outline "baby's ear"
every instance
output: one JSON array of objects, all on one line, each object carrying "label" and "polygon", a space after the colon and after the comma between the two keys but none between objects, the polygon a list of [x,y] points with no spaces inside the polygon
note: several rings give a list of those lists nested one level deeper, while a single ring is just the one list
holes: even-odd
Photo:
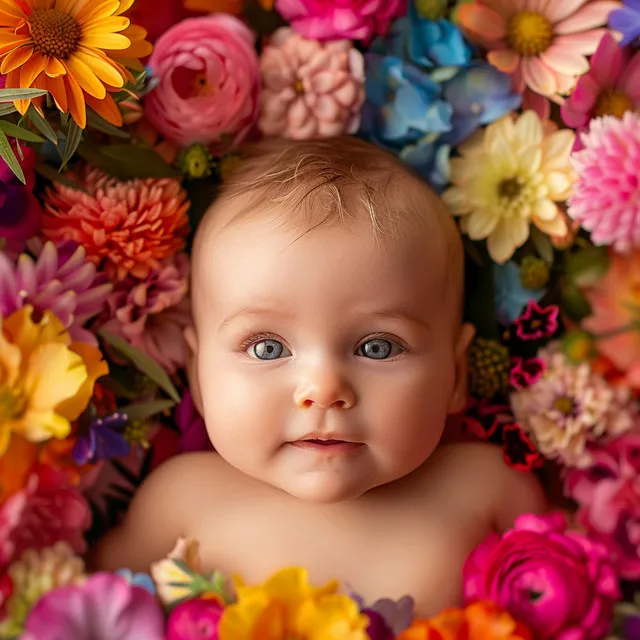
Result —
[{"label": "baby's ear", "polygon": [[460,328],[455,347],[455,384],[448,407],[448,413],[453,414],[461,412],[465,409],[467,402],[467,378],[468,374],[467,359],[467,354],[468,348],[475,334],[475,327],[468,323],[464,323]]},{"label": "baby's ear", "polygon": [[187,326],[184,331],[184,337],[189,349],[189,357],[186,370],[193,402],[200,415],[203,416],[203,407],[202,398],[197,370],[197,364],[198,342],[194,326]]}]

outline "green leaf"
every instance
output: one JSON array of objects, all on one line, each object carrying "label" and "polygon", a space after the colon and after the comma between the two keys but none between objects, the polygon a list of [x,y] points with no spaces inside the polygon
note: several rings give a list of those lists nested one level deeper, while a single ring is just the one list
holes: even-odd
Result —
[{"label": "green leaf", "polygon": [[87,114],[87,125],[103,133],[124,139],[130,138],[130,135],[127,131],[117,127],[107,122],[91,109],[88,109]]},{"label": "green leaf", "polygon": [[146,403],[131,404],[119,410],[126,414],[131,421],[138,420],[145,420],[152,416],[162,412],[175,406],[175,402],[172,400],[160,400],[152,402]]},{"label": "green leaf", "polygon": [[67,131],[67,136],[66,143],[63,155],[61,169],[65,168],[71,158],[73,157],[77,150],[81,141],[84,130],[78,126],[74,119],[70,119]]},{"label": "green leaf", "polygon": [[130,360],[138,369],[167,393],[176,403],[180,401],[180,397],[169,377],[162,367],[154,360],[146,354],[132,346],[119,337],[100,329],[98,333],[104,340],[116,350]]},{"label": "green leaf", "polygon": [[30,142],[44,142],[44,138],[36,134],[25,128],[4,120],[0,120],[0,129],[6,134],[11,137]]},{"label": "green leaf", "polygon": [[17,112],[17,110],[13,104],[9,103],[7,104],[0,104],[0,116],[3,116],[11,114]]},{"label": "green leaf", "polygon": [[9,167],[20,181],[24,184],[26,184],[25,176],[21,167],[7,138],[4,132],[0,129],[0,155],[5,161]]},{"label": "green leaf", "polygon": [[43,162],[41,163],[37,163],[34,168],[36,172],[49,180],[58,182],[70,188],[89,194],[89,193],[83,184],[70,178],[65,174],[60,172],[53,167]]},{"label": "green leaf", "polygon": [[550,237],[536,227],[532,225],[531,234],[531,239],[538,255],[543,260],[549,265],[553,264],[554,258],[554,250]]},{"label": "green leaf", "polygon": [[565,314],[574,321],[579,321],[590,315],[592,311],[589,303],[580,290],[575,284],[570,283],[562,290],[562,298],[561,307]]},{"label": "green leaf", "polygon": [[35,89],[23,89],[12,88],[8,89],[0,89],[0,103],[5,103],[23,99],[33,99],[47,94],[47,90]]},{"label": "green leaf", "polygon": [[593,283],[602,277],[606,272],[609,266],[609,253],[607,247],[590,247],[581,251],[568,255],[566,261],[566,275],[575,284],[579,286],[586,286]]},{"label": "green leaf", "polygon": [[27,113],[31,122],[42,135],[53,144],[57,146],[58,144],[58,138],[55,132],[47,120],[32,106],[31,106]]},{"label": "green leaf", "polygon": [[146,178],[179,177],[183,176],[181,172],[168,164],[154,151],[150,148],[136,145],[122,144],[116,145],[108,145],[100,148],[100,152],[109,160],[116,163],[127,175],[131,179],[135,177]]}]

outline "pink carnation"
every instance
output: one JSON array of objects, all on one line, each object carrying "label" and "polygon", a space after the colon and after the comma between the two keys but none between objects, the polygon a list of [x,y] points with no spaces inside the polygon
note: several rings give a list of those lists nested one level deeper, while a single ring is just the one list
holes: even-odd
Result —
[{"label": "pink carnation", "polygon": [[308,39],[319,40],[345,39],[367,42],[376,35],[385,35],[394,19],[407,13],[407,0],[276,0],[275,5],[277,10],[291,25],[299,33]]},{"label": "pink carnation", "polygon": [[354,48],[351,41],[343,40],[324,43],[302,37],[289,28],[281,28],[275,32],[263,52],[260,62],[263,85],[259,126],[264,134],[282,136],[295,139],[305,139],[336,136],[342,133],[355,133],[360,123],[360,108],[364,99],[364,62],[362,54]]},{"label": "pink carnation", "polygon": [[24,489],[11,495],[0,507],[0,572],[20,556],[23,551],[29,548],[37,550],[50,546],[59,541],[67,542],[77,554],[82,554],[86,549],[83,534],[91,525],[91,514],[87,503],[79,488],[70,484],[68,476],[60,471],[44,465],[38,465],[31,474]]},{"label": "pink carnation", "polygon": [[625,253],[636,247],[640,247],[640,180],[637,173],[640,162],[640,115],[627,110],[621,119],[611,116],[605,116],[592,120],[588,131],[580,137],[585,148],[572,154],[571,160],[578,176],[570,199],[567,214],[585,229],[591,232],[591,239],[597,245],[612,245],[617,252]]},{"label": "pink carnation", "polygon": [[170,374],[187,365],[188,349],[183,333],[186,327],[191,324],[191,306],[187,296],[189,272],[189,258],[185,253],[179,253],[163,262],[159,270],[152,272],[145,280],[128,279],[118,284],[107,300],[108,319],[101,324],[104,329],[125,339],[128,343],[144,352],[156,361]]},{"label": "pink carnation", "polygon": [[145,97],[145,115],[152,126],[172,143],[185,147],[195,143],[209,144],[215,153],[227,151],[243,139],[257,119],[260,77],[252,32],[235,16],[220,14],[186,19],[173,26],[158,39],[148,63],[154,77],[159,80],[158,86]]},{"label": "pink carnation", "polygon": [[515,527],[502,535],[492,534],[471,553],[463,568],[464,594],[467,603],[480,600],[490,600],[529,627],[538,640],[599,640],[607,634],[613,618],[614,607],[620,596],[619,586],[605,548],[579,533],[566,531],[566,522],[563,514],[555,513],[545,516],[523,515],[516,519]]},{"label": "pink carnation", "polygon": [[622,436],[601,448],[592,447],[593,464],[589,469],[573,469],[565,475],[565,493],[579,503],[578,518],[591,537],[604,545],[610,554],[618,574],[626,580],[640,580],[640,432],[636,431]]}]

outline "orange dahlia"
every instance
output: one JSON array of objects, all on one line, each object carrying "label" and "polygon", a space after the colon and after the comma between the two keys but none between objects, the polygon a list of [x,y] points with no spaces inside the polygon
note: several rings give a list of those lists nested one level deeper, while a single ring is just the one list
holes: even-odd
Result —
[{"label": "orange dahlia", "polygon": [[84,186],[87,193],[63,185],[57,182],[47,189],[44,199],[45,207],[42,216],[42,234],[53,241],[74,240],[85,248],[86,258],[101,266],[112,279],[123,280],[129,275],[138,278],[146,278],[150,272],[159,268],[161,262],[184,248],[188,227],[187,211],[190,205],[186,193],[177,180],[170,178],[155,178],[120,181],[88,165],[77,178]]},{"label": "orange dahlia", "polygon": [[[135,0],[0,0],[0,73],[6,75],[6,88],[33,88],[46,90],[51,94],[59,111],[69,114],[82,129],[86,126],[87,105],[114,126],[122,126],[122,116],[110,92],[117,91],[133,78],[126,66],[135,66],[139,58],[150,54],[152,46],[145,41],[146,31],[140,27],[130,24],[130,20],[122,15]],[[32,100],[19,100],[14,103],[21,115],[26,112]],[[41,110],[42,97],[32,101]]]}]

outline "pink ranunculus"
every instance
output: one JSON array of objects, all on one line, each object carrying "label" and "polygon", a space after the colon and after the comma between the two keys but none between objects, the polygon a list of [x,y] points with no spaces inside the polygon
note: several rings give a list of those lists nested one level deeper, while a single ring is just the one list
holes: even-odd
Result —
[{"label": "pink ranunculus", "polygon": [[407,0],[276,0],[275,5],[277,10],[291,25],[299,33],[307,38],[320,41],[338,39],[360,40],[366,43],[376,35],[385,35],[394,19],[407,14]]},{"label": "pink ranunculus", "polygon": [[166,640],[218,640],[218,625],[224,609],[223,605],[219,601],[211,599],[196,598],[178,604],[171,612],[168,619],[167,626]]},{"label": "pink ranunculus", "polygon": [[263,51],[260,62],[262,76],[261,111],[258,126],[264,134],[299,139],[331,137],[344,133],[355,133],[360,123],[360,108],[364,99],[364,60],[362,54],[354,48],[350,39],[324,43],[302,37],[289,28],[285,27],[276,31]]},{"label": "pink ranunculus", "polygon": [[171,28],[157,40],[148,64],[159,85],[145,97],[145,115],[151,125],[169,141],[183,147],[196,143],[208,144],[214,153],[222,153],[231,149],[243,139],[257,120],[259,104],[260,77],[257,54],[254,49],[254,36],[247,26],[236,17],[224,13],[185,19]]},{"label": "pink ranunculus", "polygon": [[161,607],[152,594],[143,587],[132,585],[123,577],[112,573],[100,572],[91,576],[82,584],[59,587],[45,594],[32,608],[26,620],[23,640],[95,640],[99,639],[128,640],[164,640],[164,617]]},{"label": "pink ranunculus", "polygon": [[59,541],[65,541],[79,554],[87,550],[83,535],[91,523],[91,513],[87,502],[78,487],[71,485],[66,474],[49,466],[39,464],[29,477],[25,488],[10,496],[0,507],[0,573],[27,548],[39,550],[50,546]]},{"label": "pink ranunculus", "polygon": [[524,515],[516,519],[515,527],[502,535],[492,534],[471,553],[463,568],[464,594],[467,603],[479,600],[490,600],[527,625],[538,640],[600,640],[608,631],[612,621],[615,604],[620,597],[618,582],[605,548],[579,533],[566,531],[566,520],[562,513],[554,513],[546,516]]},{"label": "pink ranunculus", "polygon": [[600,542],[608,549],[618,575],[626,580],[640,580],[640,431],[634,430],[601,447],[591,446],[593,462],[589,468],[569,470],[565,478],[565,493],[579,504],[578,519],[591,538]]}]

